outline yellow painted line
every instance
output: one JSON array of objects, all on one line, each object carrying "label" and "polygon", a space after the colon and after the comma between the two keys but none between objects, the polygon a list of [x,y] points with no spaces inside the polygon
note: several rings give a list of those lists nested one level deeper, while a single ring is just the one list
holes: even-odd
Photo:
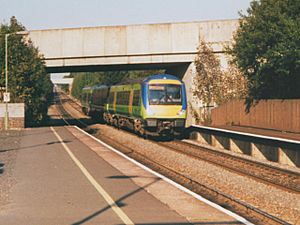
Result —
[{"label": "yellow painted line", "polygon": [[134,224],[126,214],[119,208],[114,200],[110,196],[92,176],[82,164],[75,156],[69,148],[63,141],[62,139],[58,134],[52,126],[51,129],[64,148],[71,158],[80,169],[90,182],[95,188],[98,192],[106,201],[109,205],[115,212],[122,221],[127,225],[134,225]]}]

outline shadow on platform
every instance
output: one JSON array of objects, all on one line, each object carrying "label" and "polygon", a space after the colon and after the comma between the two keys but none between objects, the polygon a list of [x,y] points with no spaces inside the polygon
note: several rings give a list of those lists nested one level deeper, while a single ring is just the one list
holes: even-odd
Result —
[{"label": "shadow on platform", "polygon": [[[18,148],[2,149],[0,149],[0,153],[4,152],[13,151],[18,151],[28,149],[44,146],[56,144],[67,143],[69,143],[73,141],[65,140],[63,141],[62,142],[60,141],[50,142],[36,145],[32,145]],[[0,166],[1,168],[1,163]],[[40,147],[39,149],[41,149]]]},{"label": "shadow on platform", "polygon": [[[121,197],[115,201],[116,205],[121,208],[122,207],[126,206],[126,205],[123,201],[128,198],[134,195],[157,182],[162,179],[160,178],[156,178],[154,181],[148,184],[138,188],[127,194]],[[101,209],[86,217],[81,220],[74,223],[71,225],[80,225],[86,223],[96,217],[108,210],[112,208],[110,207],[112,206],[108,205],[107,206]],[[120,179],[117,177],[125,177],[121,179],[126,179],[131,178],[128,176],[113,176],[110,178]],[[107,177],[109,178],[111,177]]]},{"label": "shadow on platform", "polygon": [[1,175],[4,171],[4,166],[5,164],[1,162],[0,163],[0,173]]},{"label": "shadow on platform", "polygon": [[[133,223],[136,225],[234,225],[243,224],[243,223],[236,221],[214,221],[212,222],[195,222],[191,223],[187,222],[183,223],[174,222],[160,223],[161,222],[153,223]],[[162,179],[160,178],[156,178],[156,179],[148,184],[138,188],[127,194],[121,197],[115,201],[116,205],[121,208],[122,207],[126,206],[126,205],[123,201],[128,198],[134,195],[148,187],[154,184],[160,180]],[[81,225],[90,222],[94,218],[99,216],[106,211],[111,209],[111,205],[107,205],[107,206],[101,209],[86,217],[81,220],[74,223],[71,225]],[[123,175],[125,176],[112,176],[106,177],[109,179],[127,179],[136,178],[136,176],[129,176]]]}]

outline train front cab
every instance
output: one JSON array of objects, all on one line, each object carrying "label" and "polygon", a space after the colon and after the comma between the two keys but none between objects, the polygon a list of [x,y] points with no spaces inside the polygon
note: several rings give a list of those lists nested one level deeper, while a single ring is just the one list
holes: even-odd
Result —
[{"label": "train front cab", "polygon": [[174,76],[164,74],[155,76],[151,79],[145,82],[143,86],[143,92],[142,96],[144,109],[143,110],[145,124],[145,128],[148,133],[155,133],[163,136],[176,134],[175,135],[182,133],[185,127],[186,115],[187,115],[186,92],[184,83]]}]

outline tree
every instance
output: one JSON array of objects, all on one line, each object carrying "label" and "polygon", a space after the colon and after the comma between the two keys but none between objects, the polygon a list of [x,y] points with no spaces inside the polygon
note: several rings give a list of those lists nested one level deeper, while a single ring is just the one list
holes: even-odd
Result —
[{"label": "tree", "polygon": [[228,66],[226,69],[222,70],[223,76],[222,74],[221,84],[220,91],[221,89],[219,100],[219,104],[223,104],[233,100],[241,99],[245,99],[247,97],[248,93],[248,81],[247,79],[243,74],[237,67],[234,62],[228,58],[227,60],[228,62]]},{"label": "tree", "polygon": [[234,44],[229,50],[234,60],[239,68],[249,81],[249,87],[248,104],[252,104],[253,100],[266,99],[277,99],[300,98],[300,12],[300,0],[262,0],[260,1],[252,1],[246,15],[241,15],[240,25],[234,37]]},{"label": "tree", "polygon": [[198,48],[198,52],[194,61],[196,69],[196,73],[194,79],[193,78],[194,87],[192,91],[194,97],[202,102],[203,108],[199,113],[190,103],[190,108],[195,119],[197,123],[210,123],[210,112],[209,107],[215,104],[220,105],[235,99],[241,99],[246,97],[248,89],[247,86],[247,81],[240,71],[238,69],[233,62],[229,63],[228,68],[222,70],[220,60],[213,51],[213,49],[202,39]]},{"label": "tree", "polygon": [[194,84],[193,95],[203,102],[204,105],[207,106],[214,102],[219,103],[221,96],[220,83],[221,85],[222,73],[220,64],[220,60],[215,56],[211,47],[207,45],[207,43],[202,39],[198,48],[198,52],[195,59],[194,63],[196,68],[196,75],[194,78]]},{"label": "tree", "polygon": [[[22,36],[11,34],[9,38],[8,52],[9,90],[11,94],[11,102],[25,102],[25,121],[27,125],[40,124],[46,117],[52,91],[52,84],[50,80],[50,76],[46,73],[44,61],[37,48],[35,48],[30,40],[24,42]],[[12,17],[9,25],[1,25],[0,30],[0,65],[1,71],[0,82],[0,86],[5,86],[5,45],[4,34],[13,33],[20,31],[24,31],[25,27],[20,24],[15,17]]]},{"label": "tree", "polygon": [[247,93],[247,81],[245,78],[233,62],[229,62],[228,68],[222,70],[220,60],[214,53],[213,50],[206,42],[202,40],[198,48],[198,52],[194,62],[196,69],[196,75],[193,80],[194,84],[193,95],[199,99],[206,107],[213,103],[220,105],[234,99],[240,99],[245,97]]}]

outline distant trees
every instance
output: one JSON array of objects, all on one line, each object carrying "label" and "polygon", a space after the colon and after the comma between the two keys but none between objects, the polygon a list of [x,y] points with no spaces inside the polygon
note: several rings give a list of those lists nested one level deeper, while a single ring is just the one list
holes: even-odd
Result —
[{"label": "distant trees", "polygon": [[[9,80],[8,84],[11,95],[11,102],[24,102],[25,105],[26,125],[40,124],[46,117],[52,91],[52,84],[50,80],[50,76],[46,73],[43,59],[37,48],[35,48],[30,40],[24,42],[22,36],[13,34],[9,36],[8,43],[8,62]],[[5,34],[10,33],[14,33],[20,31],[24,31],[25,27],[20,24],[15,17],[12,17],[9,24],[2,24],[0,27],[0,83],[1,88],[5,86]]]},{"label": "distant trees", "polygon": [[161,70],[149,70],[145,71],[119,71],[97,72],[93,72],[75,73],[71,73],[71,77],[74,77],[71,94],[76,98],[79,99],[83,88],[86,86],[101,85],[101,84],[106,85],[111,85],[116,84],[127,79],[133,79],[141,77],[146,77],[152,74],[163,73],[163,71]]},{"label": "distant trees", "polygon": [[256,1],[252,1],[246,15],[241,15],[240,25],[234,38],[234,43],[230,51],[236,64],[249,81],[249,86],[248,103],[261,99],[275,99],[300,98],[300,4],[300,0],[264,0]]},{"label": "distant trees", "polygon": [[84,72],[80,73],[80,72],[78,73],[71,73],[71,76],[74,78],[72,86],[71,95],[78,99],[79,99],[83,88],[86,86],[92,86],[100,83],[105,84],[101,82],[103,76],[101,72],[94,72],[96,73],[88,72]]}]

